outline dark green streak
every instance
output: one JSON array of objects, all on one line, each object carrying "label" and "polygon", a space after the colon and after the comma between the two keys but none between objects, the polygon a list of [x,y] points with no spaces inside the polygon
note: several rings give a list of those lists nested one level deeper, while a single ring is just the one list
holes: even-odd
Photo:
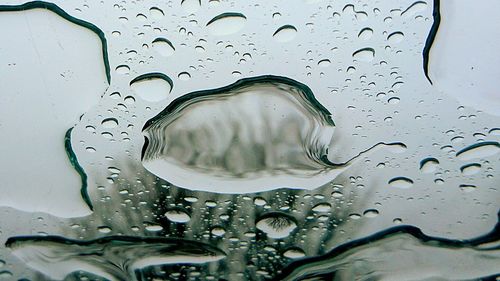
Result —
[{"label": "dark green streak", "polygon": [[49,10],[53,12],[72,23],[83,27],[89,29],[95,33],[100,39],[101,43],[106,74],[107,80],[109,84],[111,81],[110,67],[108,58],[107,43],[105,36],[103,31],[93,24],[80,19],[74,17],[65,12],[65,11],[55,4],[47,2],[41,1],[33,1],[18,5],[0,5],[0,12],[14,12],[23,11],[40,8]]},{"label": "dark green streak", "polygon": [[432,86],[433,83],[429,76],[429,57],[431,48],[433,44],[439,28],[441,20],[440,7],[440,0],[434,0],[433,9],[433,20],[434,20],[424,46],[423,53],[423,66],[424,72],[426,77]]},{"label": "dark green streak", "polygon": [[78,162],[76,155],[72,149],[71,142],[71,133],[73,129],[73,127],[66,132],[64,141],[65,143],[65,148],[66,152],[71,164],[80,176],[81,178],[82,184],[80,192],[83,199],[87,204],[91,210],[93,210],[93,206],[87,191],[87,176],[85,172]]}]

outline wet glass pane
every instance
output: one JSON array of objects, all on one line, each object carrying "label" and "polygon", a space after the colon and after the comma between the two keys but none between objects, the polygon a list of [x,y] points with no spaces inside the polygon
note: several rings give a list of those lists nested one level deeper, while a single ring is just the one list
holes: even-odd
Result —
[{"label": "wet glass pane", "polygon": [[225,0],[57,1],[52,2],[0,0],[0,280],[433,280],[500,280],[499,174],[500,152],[500,57],[497,50],[500,36],[499,1],[386,0],[382,1],[317,0],[229,1]]}]

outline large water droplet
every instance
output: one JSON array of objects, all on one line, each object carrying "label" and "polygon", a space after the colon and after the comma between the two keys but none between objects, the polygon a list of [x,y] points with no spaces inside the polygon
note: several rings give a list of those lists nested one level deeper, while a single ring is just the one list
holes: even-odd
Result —
[{"label": "large water droplet", "polygon": [[233,34],[238,32],[244,28],[246,22],[246,18],[243,14],[239,13],[227,12],[229,13],[224,13],[217,16],[210,20],[207,24],[208,31],[212,34],[217,36],[221,36]]}]

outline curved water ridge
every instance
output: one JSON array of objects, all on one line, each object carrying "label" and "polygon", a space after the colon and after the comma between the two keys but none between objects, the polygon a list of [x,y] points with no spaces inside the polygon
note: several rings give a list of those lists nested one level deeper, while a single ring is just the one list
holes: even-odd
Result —
[{"label": "curved water ridge", "polygon": [[332,180],[368,149],[346,163],[334,164],[327,159],[328,148],[333,136],[335,125],[328,110],[321,105],[307,86],[289,78],[269,75],[242,79],[231,85],[216,89],[191,93],[172,101],[168,107],[146,124],[143,131],[146,137],[142,158],[143,166],[154,174],[178,186],[194,190],[238,194],[265,191],[280,188],[314,189]]},{"label": "curved water ridge", "polygon": [[6,246],[12,250],[13,254],[32,268],[55,280],[63,280],[70,274],[80,271],[84,271],[109,280],[116,281],[137,280],[135,271],[154,265],[183,264],[201,264],[221,260],[227,255],[221,250],[205,243],[181,239],[125,236],[110,236],[94,240],[84,241],[67,239],[59,236],[22,236],[8,239]]}]

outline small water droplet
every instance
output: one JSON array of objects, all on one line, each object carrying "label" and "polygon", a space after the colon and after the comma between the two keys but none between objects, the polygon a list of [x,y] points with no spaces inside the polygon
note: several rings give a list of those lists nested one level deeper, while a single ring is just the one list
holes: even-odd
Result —
[{"label": "small water droplet", "polygon": [[113,118],[105,118],[101,123],[103,127],[104,128],[109,129],[117,127],[118,125],[119,124],[117,119]]},{"label": "small water droplet", "polygon": [[439,161],[435,158],[424,158],[420,163],[420,170],[424,173],[433,173],[437,168],[439,164]]},{"label": "small water droplet", "polygon": [[155,38],[152,43],[153,49],[157,52],[162,56],[167,57],[172,56],[175,52],[175,48],[171,42],[167,39],[163,38]]},{"label": "small water droplet", "polygon": [[256,224],[256,228],[267,234],[268,237],[277,239],[284,238],[290,235],[291,232],[297,228],[297,224],[295,219],[291,216],[287,214],[279,212],[271,212],[264,215],[260,218]]},{"label": "small water droplet", "polygon": [[404,189],[405,189],[409,188],[413,186],[413,182],[411,179],[404,177],[397,177],[392,179],[387,183],[393,187]]},{"label": "small water droplet", "polygon": [[363,48],[356,51],[352,54],[353,58],[359,61],[368,62],[372,61],[374,59],[375,55],[375,50],[372,48]]},{"label": "small water droplet", "polygon": [[276,41],[281,42],[288,42],[292,40],[296,37],[297,33],[297,29],[294,26],[290,25],[284,25],[279,28],[274,32],[273,37]]},{"label": "small water droplet", "polygon": [[295,259],[301,258],[305,256],[305,254],[303,250],[299,248],[295,247],[294,247],[286,250],[283,254],[283,256],[288,258]]},{"label": "small water droplet", "polygon": [[461,172],[465,175],[471,175],[475,174],[479,172],[481,168],[481,164],[475,163],[471,163],[473,164],[468,164],[463,166],[460,168]]},{"label": "small water droplet", "polygon": [[500,152],[500,144],[497,142],[489,141],[484,142],[476,143],[475,144],[468,146],[456,153],[456,157],[460,160],[465,161],[478,158],[483,158],[492,156]]},{"label": "small water droplet", "polygon": [[389,43],[394,44],[396,44],[402,42],[404,38],[404,34],[402,32],[396,31],[398,32],[394,32],[388,35],[387,39]]},{"label": "small water droplet", "polygon": [[189,222],[191,218],[184,210],[178,209],[171,209],[166,212],[165,215],[170,221],[178,223],[185,223]]},{"label": "small water droplet", "polygon": [[227,12],[229,13],[224,13],[217,16],[210,20],[206,25],[210,34],[217,36],[223,36],[233,34],[238,32],[243,29],[246,23],[246,18],[243,14],[239,13]]}]

